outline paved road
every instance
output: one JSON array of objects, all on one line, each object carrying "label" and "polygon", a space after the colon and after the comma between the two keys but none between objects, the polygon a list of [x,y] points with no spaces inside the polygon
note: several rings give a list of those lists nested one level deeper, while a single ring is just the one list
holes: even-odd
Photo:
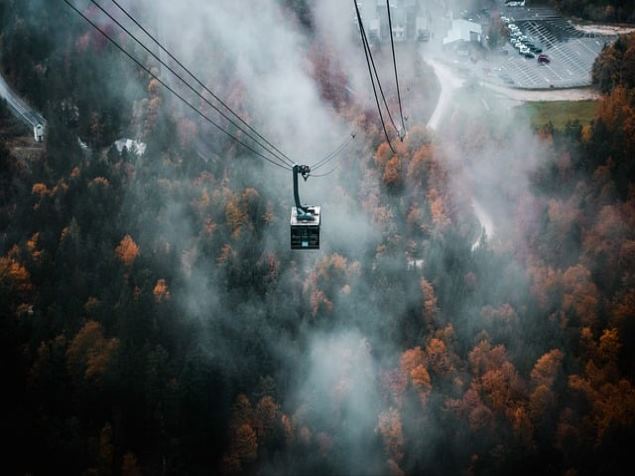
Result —
[{"label": "paved road", "polygon": [[29,106],[14,92],[1,74],[0,75],[0,97],[6,101],[12,111],[14,112],[15,116],[27,125],[32,129],[39,124],[46,125],[46,120],[36,111]]},{"label": "paved road", "polygon": [[[426,60],[432,67],[439,80],[441,89],[438,101],[434,111],[428,122],[428,127],[433,130],[438,131],[441,122],[445,117],[452,103],[452,100],[457,90],[463,86],[464,80],[457,75],[447,66],[436,60]],[[495,227],[492,218],[476,199],[472,196],[472,204],[475,214],[487,236],[490,239],[495,235]],[[480,243],[480,236],[473,245],[472,250],[476,249]]]},{"label": "paved road", "polygon": [[[480,84],[498,95],[510,100],[510,104],[537,101],[573,101],[599,98],[599,94],[591,88],[559,89],[537,91],[533,90],[522,90],[485,83]],[[452,104],[453,99],[457,91],[464,85],[465,81],[452,67],[443,63],[438,59],[432,59],[424,58],[433,69],[439,80],[441,90],[436,107],[428,123],[428,127],[433,130],[438,131]],[[472,206],[476,215],[489,240],[495,235],[496,227],[491,216],[476,198],[472,196]],[[473,245],[473,250],[477,248],[481,237]]]},{"label": "paved road", "polygon": [[441,63],[437,60],[424,58],[432,67],[440,83],[441,89],[438,101],[435,109],[428,122],[428,127],[437,131],[441,121],[446,114],[451,103],[452,98],[457,90],[462,87],[464,83],[464,79],[455,74],[449,67]]}]

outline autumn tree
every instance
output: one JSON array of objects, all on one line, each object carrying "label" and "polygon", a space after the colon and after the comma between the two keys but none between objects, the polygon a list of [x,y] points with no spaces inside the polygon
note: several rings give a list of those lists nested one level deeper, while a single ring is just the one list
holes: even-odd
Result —
[{"label": "autumn tree", "polygon": [[390,408],[379,415],[378,420],[378,428],[383,440],[385,449],[390,459],[398,465],[404,457],[404,438],[402,428],[401,417],[398,410],[394,408]]},{"label": "autumn tree", "polygon": [[378,167],[383,170],[388,162],[393,156],[393,154],[389,144],[385,142],[378,147],[375,156],[375,162]]},{"label": "autumn tree", "polygon": [[117,256],[122,263],[127,266],[131,266],[136,259],[139,253],[139,248],[138,246],[130,235],[125,235],[119,244],[115,249],[115,252]]},{"label": "autumn tree", "polygon": [[437,298],[432,284],[423,277],[420,282],[420,286],[423,297],[423,307],[422,311],[424,321],[429,328],[431,328],[437,318],[438,306]]},{"label": "autumn tree", "polygon": [[131,452],[127,452],[123,457],[121,473],[122,476],[142,476],[142,472],[139,466],[136,456]]},{"label": "autumn tree", "polygon": [[629,380],[620,377],[616,370],[616,362],[620,347],[619,338],[615,329],[606,329],[594,347],[595,358],[588,360],[582,374],[576,374],[569,376],[569,388],[574,391],[584,396],[592,408],[592,412],[584,416],[584,420],[593,430],[595,439],[599,444],[608,430],[631,426],[635,420],[635,389]]},{"label": "autumn tree", "polygon": [[409,380],[414,389],[416,390],[422,405],[426,404],[432,389],[432,385],[430,375],[427,366],[424,352],[420,347],[416,347],[403,352],[400,361],[400,367],[402,372]]},{"label": "autumn tree", "polygon": [[533,420],[536,421],[543,417],[549,410],[553,408],[556,402],[556,394],[554,391],[554,384],[558,378],[561,371],[562,362],[564,355],[562,351],[558,349],[553,349],[538,359],[531,372],[531,383],[533,389],[530,395],[529,408],[530,414]]},{"label": "autumn tree", "polygon": [[430,172],[432,165],[434,151],[431,144],[424,144],[414,154],[408,165],[407,174],[407,178],[409,182],[416,185],[423,186],[428,182],[426,180]]},{"label": "autumn tree", "polygon": [[562,306],[563,310],[571,313],[578,318],[583,325],[592,325],[596,318],[597,308],[599,301],[597,286],[593,283],[590,271],[582,265],[576,265],[566,270],[563,276],[563,280],[564,292]]},{"label": "autumn tree", "polygon": [[106,423],[99,434],[99,447],[97,459],[98,475],[107,475],[112,474],[115,455],[115,450],[113,444],[113,431],[111,423]]},{"label": "autumn tree", "polygon": [[154,286],[153,293],[157,302],[162,302],[170,299],[170,292],[167,284],[165,279],[159,279]]},{"label": "autumn tree", "polygon": [[454,362],[453,364],[454,356],[450,354],[450,353],[444,340],[434,337],[429,340],[425,348],[425,359],[430,370],[436,375],[442,377],[446,377],[453,373],[455,369]]},{"label": "autumn tree", "polygon": [[68,367],[71,374],[90,380],[94,380],[99,381],[108,370],[109,365],[119,346],[119,340],[116,338],[105,338],[100,323],[93,321],[87,321],[70,343],[66,353]]},{"label": "autumn tree", "polygon": [[255,409],[255,429],[259,440],[264,440],[272,435],[273,432],[279,423],[281,416],[279,405],[276,403],[272,397],[267,395],[261,398],[258,402]]},{"label": "autumn tree", "polygon": [[333,309],[334,303],[337,298],[346,298],[351,294],[353,281],[360,275],[360,264],[357,262],[351,262],[343,256],[338,254],[334,254],[323,258],[318,262],[305,283],[305,290],[309,296],[310,303],[312,314],[315,318],[321,312],[330,313]]},{"label": "autumn tree", "polygon": [[384,184],[391,189],[395,189],[401,185],[402,181],[402,162],[399,156],[395,155],[386,163],[384,170],[383,179]]},{"label": "autumn tree", "polygon": [[30,275],[27,269],[14,258],[8,257],[0,257],[0,286],[8,291],[23,293],[31,289]]}]

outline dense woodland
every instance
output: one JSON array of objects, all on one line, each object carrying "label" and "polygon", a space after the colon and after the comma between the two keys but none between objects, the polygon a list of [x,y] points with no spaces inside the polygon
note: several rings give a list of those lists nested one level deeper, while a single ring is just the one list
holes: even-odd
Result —
[{"label": "dense woodland", "polygon": [[[204,161],[192,146],[201,129],[163,90],[72,15],[59,13],[59,2],[0,2],[2,70],[9,81],[48,117],[49,131],[44,149],[24,146],[24,131],[2,105],[0,115],[0,355],[4,402],[0,430],[6,438],[3,474],[153,475],[158,474],[549,474],[560,475],[623,474],[635,436],[635,188],[635,77],[628,65],[634,38],[623,38],[600,57],[594,74],[605,95],[593,124],[572,123],[562,132],[549,127],[537,132],[548,154],[531,174],[531,192],[516,203],[518,239],[472,246],[480,232],[466,197],[454,191],[442,143],[422,126],[414,127],[394,154],[383,140],[375,112],[354,105],[339,87],[344,79],[318,55],[313,56],[314,75],[325,99],[365,133],[365,140],[344,158],[348,173],[333,176],[334,192],[347,214],[373,230],[354,247],[334,245],[319,253],[299,254],[288,251],[288,195],[267,184],[265,166],[218,137],[217,156]],[[508,137],[477,120],[456,123],[455,147],[470,154],[491,143],[504,149]],[[119,137],[137,137],[149,145],[144,155],[111,147]],[[240,91],[227,90],[227,96],[240,107]],[[329,228],[330,240],[336,243],[337,227]]]},{"label": "dense woodland", "polygon": [[[635,6],[631,0],[551,0],[552,4],[566,14],[592,21],[607,22],[635,22]],[[537,1],[533,1],[532,3],[540,4],[545,2]]]},{"label": "dense woodland", "polygon": [[627,90],[631,90],[635,89],[635,36],[634,34],[620,36],[614,44],[606,46],[602,54],[596,61],[592,72],[593,76],[593,81],[596,87],[606,94],[620,86]]}]

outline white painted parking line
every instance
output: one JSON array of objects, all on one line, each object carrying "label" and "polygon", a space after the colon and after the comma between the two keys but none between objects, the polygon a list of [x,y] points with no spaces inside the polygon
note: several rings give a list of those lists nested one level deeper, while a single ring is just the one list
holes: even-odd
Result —
[{"label": "white painted parking line", "polygon": [[552,68],[550,64],[545,64],[544,67],[546,67],[549,72],[550,72],[559,79],[561,80],[562,78],[556,71],[554,68]]},{"label": "white painted parking line", "polygon": [[512,82],[521,87],[535,87],[542,88],[583,86],[588,85],[592,66],[604,43],[597,37],[587,37],[577,32],[568,21],[561,17],[548,7],[544,12],[536,10],[532,14],[519,19],[515,22],[519,27],[523,34],[529,38],[529,42],[543,49],[544,53],[550,55],[551,63],[543,65],[519,55],[517,51],[506,44],[507,56],[497,60],[500,70],[499,77],[504,75],[503,81]]},{"label": "white painted parking line", "polygon": [[580,45],[588,51],[594,55],[597,55],[598,53],[598,52],[592,49],[587,46],[586,42],[582,41],[580,41]]}]

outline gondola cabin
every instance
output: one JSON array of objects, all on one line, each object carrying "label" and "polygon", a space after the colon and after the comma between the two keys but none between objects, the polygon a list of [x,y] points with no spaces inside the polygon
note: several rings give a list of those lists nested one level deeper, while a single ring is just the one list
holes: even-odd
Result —
[{"label": "gondola cabin", "polygon": [[296,250],[315,250],[319,249],[320,245],[321,207],[318,206],[314,207],[304,207],[307,212],[303,213],[301,210],[299,214],[297,206],[292,208],[290,224],[291,242],[291,249]]}]

